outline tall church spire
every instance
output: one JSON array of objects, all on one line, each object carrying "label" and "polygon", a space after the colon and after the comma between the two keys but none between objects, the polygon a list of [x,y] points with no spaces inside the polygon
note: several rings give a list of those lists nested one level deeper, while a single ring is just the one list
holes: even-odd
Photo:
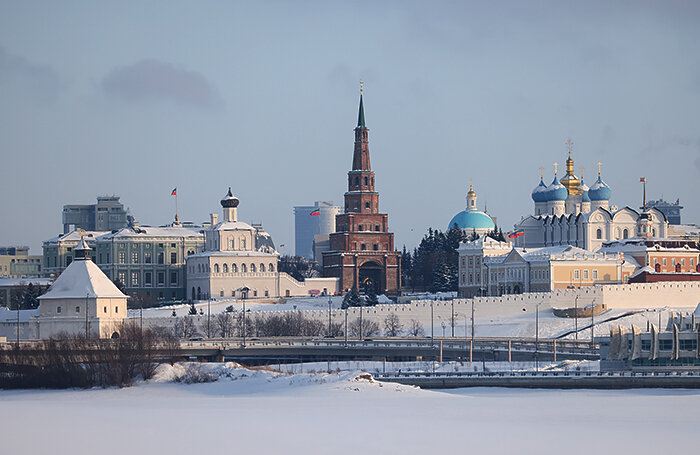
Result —
[{"label": "tall church spire", "polygon": [[361,128],[366,129],[364,110],[363,103],[363,85],[361,80],[360,82],[360,100],[358,118],[357,128]]},{"label": "tall church spire", "polygon": [[352,170],[357,171],[371,171],[370,163],[368,140],[368,130],[365,124],[364,108],[363,103],[363,89],[362,82],[360,82],[360,100],[358,118],[358,123],[355,129],[355,141]]}]

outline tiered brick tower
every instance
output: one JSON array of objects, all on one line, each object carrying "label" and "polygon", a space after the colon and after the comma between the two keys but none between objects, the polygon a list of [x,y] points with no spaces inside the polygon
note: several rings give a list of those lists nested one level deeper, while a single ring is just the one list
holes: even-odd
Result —
[{"label": "tiered brick tower", "polygon": [[353,288],[366,292],[372,289],[376,293],[397,293],[401,286],[401,275],[400,252],[394,250],[394,234],[388,231],[388,214],[379,213],[379,194],[375,190],[375,176],[370,166],[368,139],[368,130],[365,124],[362,91],[361,91],[358,121],[356,128],[352,169],[348,173],[348,191],[344,194],[345,212],[336,216],[336,232],[330,235],[330,250],[323,253],[324,275],[328,277],[340,277],[340,289],[345,290]]}]

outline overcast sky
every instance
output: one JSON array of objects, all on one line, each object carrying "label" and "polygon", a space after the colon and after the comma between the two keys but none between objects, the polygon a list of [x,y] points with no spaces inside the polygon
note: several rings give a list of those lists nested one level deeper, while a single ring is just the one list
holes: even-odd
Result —
[{"label": "overcast sky", "polygon": [[364,80],[366,120],[370,131],[371,158],[382,211],[387,212],[397,247],[415,247],[429,226],[445,229],[452,216],[465,208],[469,178],[473,178],[480,209],[485,206],[505,229],[534,211],[530,193],[539,181],[539,167],[544,165],[547,184],[553,179],[553,163],[566,161],[566,139],[574,141],[574,158],[589,185],[595,180],[598,160],[603,162],[603,177],[613,189],[612,204],[637,208],[641,203],[640,175],[648,177],[648,196],[682,201],[684,221],[700,223],[698,196],[700,164],[700,2],[579,2],[430,2],[172,1],[156,2],[0,1],[0,245],[28,244],[39,255],[41,242],[61,232],[62,204],[94,203],[98,194],[117,194],[141,224],[161,225],[173,220],[172,188],[178,186],[180,219],[200,223],[216,210],[229,185],[240,200],[239,217],[246,222],[261,222],[276,242],[293,254],[293,207],[330,199],[341,206],[352,155],[358,104],[358,80]]}]

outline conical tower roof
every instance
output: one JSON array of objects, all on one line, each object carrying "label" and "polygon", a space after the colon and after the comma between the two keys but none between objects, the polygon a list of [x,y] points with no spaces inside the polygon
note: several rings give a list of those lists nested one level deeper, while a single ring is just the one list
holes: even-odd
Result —
[{"label": "conical tower roof", "polygon": [[58,299],[69,299],[74,298],[78,299],[93,298],[97,297],[102,298],[127,298],[117,287],[102,271],[93,261],[86,258],[86,260],[75,260],[66,268],[51,286],[46,294],[39,297],[39,300]]}]

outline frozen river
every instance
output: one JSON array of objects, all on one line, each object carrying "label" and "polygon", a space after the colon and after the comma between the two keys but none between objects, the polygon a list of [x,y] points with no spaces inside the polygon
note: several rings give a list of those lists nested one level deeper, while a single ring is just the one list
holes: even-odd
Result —
[{"label": "frozen river", "polygon": [[337,453],[341,454],[374,453],[561,453],[575,454],[608,453],[659,453],[691,442],[697,429],[700,392],[681,390],[638,390],[622,391],[486,389],[460,389],[448,391],[431,391],[357,378],[358,372],[285,374],[217,366],[224,376],[214,383],[186,384],[171,382],[179,370],[164,366],[156,380],[125,389],[49,391],[0,391],[0,413],[3,419],[0,441],[4,454],[100,454],[291,453],[296,454]]}]

